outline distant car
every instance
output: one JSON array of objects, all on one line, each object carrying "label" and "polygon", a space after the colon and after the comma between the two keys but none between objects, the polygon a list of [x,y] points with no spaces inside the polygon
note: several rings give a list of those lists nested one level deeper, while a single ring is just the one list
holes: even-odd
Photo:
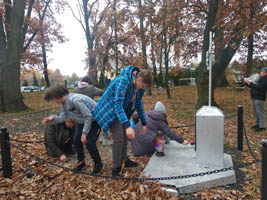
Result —
[{"label": "distant car", "polygon": [[40,88],[40,91],[44,91],[46,88],[44,86]]},{"label": "distant car", "polygon": [[68,85],[67,88],[69,89],[73,89],[74,87],[74,85]]},{"label": "distant car", "polygon": [[32,90],[30,91],[37,92],[35,91],[40,91],[40,88],[37,86],[27,86]]},{"label": "distant car", "polygon": [[21,86],[21,93],[31,92],[31,88],[27,86],[23,86],[22,88]]}]

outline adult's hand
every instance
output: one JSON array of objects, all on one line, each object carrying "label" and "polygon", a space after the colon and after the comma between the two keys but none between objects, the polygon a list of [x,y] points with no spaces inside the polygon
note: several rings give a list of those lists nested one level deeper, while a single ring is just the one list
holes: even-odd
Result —
[{"label": "adult's hand", "polygon": [[86,136],[87,135],[83,133],[81,139],[82,144],[85,144],[87,141]]},{"label": "adult's hand", "polygon": [[135,132],[133,128],[130,127],[126,129],[126,134],[129,139],[131,139],[135,138]]},{"label": "adult's hand", "polygon": [[148,127],[144,126],[143,125],[142,130],[140,130],[141,135],[142,134],[145,134],[147,130],[147,128]]},{"label": "adult's hand", "polygon": [[52,115],[48,117],[43,119],[42,122],[42,124],[47,124],[49,122],[54,120],[54,116]]}]

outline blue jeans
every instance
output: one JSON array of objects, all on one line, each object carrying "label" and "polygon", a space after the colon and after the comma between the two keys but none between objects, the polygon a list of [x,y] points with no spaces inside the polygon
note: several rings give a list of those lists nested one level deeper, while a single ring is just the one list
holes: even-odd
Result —
[{"label": "blue jeans", "polygon": [[[86,139],[87,139],[86,147],[91,157],[95,163],[101,163],[101,158],[98,150],[96,144],[96,142],[99,136],[100,131],[100,127],[96,121],[93,121],[89,132]],[[75,124],[75,128],[74,143],[75,149],[77,153],[77,158],[79,163],[80,162],[84,160],[84,158],[83,145],[81,141],[82,132],[84,125],[85,124]]]}]

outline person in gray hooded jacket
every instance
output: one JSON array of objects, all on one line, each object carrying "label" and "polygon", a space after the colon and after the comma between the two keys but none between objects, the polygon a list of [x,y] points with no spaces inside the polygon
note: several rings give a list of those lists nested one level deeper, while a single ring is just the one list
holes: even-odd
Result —
[{"label": "person in gray hooded jacket", "polygon": [[157,135],[158,131],[162,131],[164,135],[167,135],[171,140],[175,140],[176,142],[184,144],[188,144],[188,141],[184,139],[172,131],[168,126],[168,124],[166,116],[166,109],[163,103],[159,101],[155,104],[155,105],[153,110],[146,112],[147,127],[147,131],[146,134],[141,134],[140,131],[142,127],[142,125],[139,119],[138,118],[138,114],[134,113],[132,117],[134,122],[136,124],[134,128],[135,134],[135,138],[132,139],[131,142],[132,151],[135,156],[139,156],[150,155],[154,153],[155,151],[155,139]]},{"label": "person in gray hooded jacket", "polygon": [[61,104],[61,108],[60,115],[58,116],[53,115],[43,119],[43,123],[45,124],[51,121],[55,121],[57,123],[61,123],[65,121],[68,115],[75,123],[74,144],[78,159],[78,167],[73,171],[76,173],[82,170],[85,166],[84,154],[83,149],[83,144],[85,144],[89,153],[95,164],[92,173],[94,175],[100,173],[103,167],[100,155],[96,145],[96,142],[99,136],[100,128],[98,124],[94,119],[92,113],[96,106],[96,102],[92,99],[87,96],[81,94],[71,93],[70,95],[68,90],[65,86],[61,85],[56,85],[51,87],[46,90],[44,95],[44,99],[48,101],[52,101],[58,104]]},{"label": "person in gray hooded jacket", "polygon": [[87,96],[93,99],[94,99],[95,96],[101,96],[104,92],[103,90],[95,87],[88,82],[89,81],[88,77],[84,77],[86,78],[83,78],[81,82],[79,82],[77,87],[75,87],[73,92],[76,93],[82,94]]}]

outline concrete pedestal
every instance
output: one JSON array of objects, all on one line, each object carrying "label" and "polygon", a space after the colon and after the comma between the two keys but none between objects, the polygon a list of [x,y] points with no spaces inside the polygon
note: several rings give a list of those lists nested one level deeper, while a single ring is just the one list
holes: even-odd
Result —
[{"label": "concrete pedestal", "polygon": [[[170,141],[170,144],[165,145],[165,157],[157,157],[154,153],[147,165],[143,171],[143,175],[154,178],[157,177],[181,176],[200,173],[210,171],[222,168],[214,167],[208,167],[204,168],[198,166],[196,159],[196,153],[193,146],[189,145],[183,145],[178,143],[174,141]],[[172,194],[178,196],[179,194],[196,192],[208,188],[226,185],[236,183],[236,179],[234,170],[230,170],[218,173],[214,173],[209,175],[201,176],[180,179],[166,180],[160,180],[159,182],[176,188],[177,194],[173,189],[169,189],[163,188],[164,189]],[[223,168],[233,166],[231,155],[227,154],[223,154],[224,164]]]},{"label": "concrete pedestal", "polygon": [[197,162],[200,167],[218,167],[222,168],[224,165],[224,117],[223,112],[216,107],[204,106],[196,112],[196,154]]}]

